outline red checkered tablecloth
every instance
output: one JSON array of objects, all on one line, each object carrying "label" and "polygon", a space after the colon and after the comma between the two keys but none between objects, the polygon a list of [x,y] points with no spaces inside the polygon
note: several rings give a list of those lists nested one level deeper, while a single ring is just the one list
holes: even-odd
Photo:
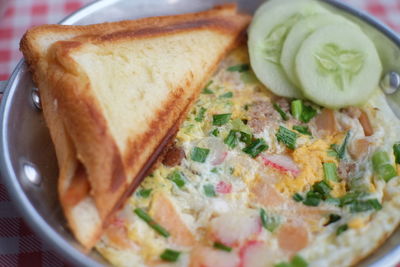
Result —
[{"label": "red checkered tablecloth", "polygon": [[[0,81],[8,79],[13,69],[21,58],[21,54],[18,50],[19,45],[19,41],[25,31],[31,26],[49,23],[56,23],[69,14],[85,4],[94,0],[0,0]],[[65,265],[64,261],[43,242],[36,235],[32,233],[27,225],[16,211],[0,178],[0,266],[47,266],[52,267]],[[372,13],[395,30],[400,33],[400,0],[345,0],[354,6]],[[2,11],[2,5],[7,7]]]}]

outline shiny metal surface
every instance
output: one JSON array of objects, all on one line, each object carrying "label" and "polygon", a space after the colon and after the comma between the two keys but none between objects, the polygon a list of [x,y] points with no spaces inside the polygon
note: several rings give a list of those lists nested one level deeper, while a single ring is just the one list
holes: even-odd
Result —
[{"label": "shiny metal surface", "polygon": [[396,93],[400,88],[400,77],[399,73],[393,71],[391,72],[390,72],[385,75],[384,76],[380,84],[381,89],[387,94],[391,95]]},{"label": "shiny metal surface", "polygon": [[42,108],[41,103],[39,92],[40,91],[36,88],[33,88],[31,91],[31,95],[32,101],[35,107],[39,110],[43,109]]},{"label": "shiny metal surface", "polygon": [[[68,230],[58,202],[56,184],[58,170],[53,147],[46,127],[41,112],[36,109],[30,92],[34,87],[24,62],[20,62],[9,81],[1,105],[0,116],[0,149],[4,152],[0,154],[0,168],[1,174],[8,187],[11,196],[26,220],[35,231],[64,257],[76,266],[100,266],[108,264],[95,252],[85,255]],[[196,11],[212,7],[213,5],[228,2],[224,0],[102,0],[89,5],[81,10],[65,19],[61,24],[87,24],[157,15],[173,14]],[[394,32],[366,14],[350,8],[344,4],[330,0],[321,0],[329,8],[341,12],[361,25],[371,38],[376,41],[381,58],[384,62],[385,73],[392,71],[400,72],[400,39]],[[400,261],[400,230],[397,230],[386,243],[372,255],[362,262],[359,266],[390,266]],[[252,12],[264,1],[260,0],[238,0],[239,6],[243,11]],[[400,103],[400,93],[396,92],[390,101]]]}]

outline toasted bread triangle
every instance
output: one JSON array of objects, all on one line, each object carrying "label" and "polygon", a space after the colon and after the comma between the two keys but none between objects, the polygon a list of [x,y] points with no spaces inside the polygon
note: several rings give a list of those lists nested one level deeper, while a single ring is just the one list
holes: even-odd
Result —
[{"label": "toasted bread triangle", "polygon": [[87,26],[69,26],[51,25],[38,27],[28,31],[21,42],[21,49],[33,74],[34,80],[40,90],[44,114],[56,151],[60,171],[59,184],[59,196],[68,222],[73,233],[86,249],[90,249],[98,239],[106,222],[132,192],[155,161],[165,145],[171,140],[191,105],[225,54],[237,44],[250,20],[249,16],[237,13],[235,5],[227,5],[203,12],[176,16],[151,18]]}]

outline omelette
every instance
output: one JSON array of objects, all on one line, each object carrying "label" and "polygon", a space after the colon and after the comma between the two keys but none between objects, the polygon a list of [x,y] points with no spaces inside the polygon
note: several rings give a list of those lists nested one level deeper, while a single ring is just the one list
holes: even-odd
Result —
[{"label": "omelette", "polygon": [[383,94],[378,89],[363,106],[332,110],[301,99],[279,97],[271,93],[258,80],[250,67],[247,47],[243,46],[231,53],[221,64],[218,70],[206,86],[182,125],[173,143],[166,152],[164,159],[144,180],[106,230],[95,248],[114,266],[188,266],[192,267],[323,266],[348,266],[356,263],[374,250],[395,230],[400,220],[400,165],[396,165],[399,159],[400,123],[388,106]]}]

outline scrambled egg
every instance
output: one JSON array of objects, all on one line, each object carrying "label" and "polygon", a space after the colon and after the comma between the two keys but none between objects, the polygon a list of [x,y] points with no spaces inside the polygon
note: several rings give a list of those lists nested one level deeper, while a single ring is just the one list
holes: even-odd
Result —
[{"label": "scrambled egg", "polygon": [[[386,184],[375,176],[371,161],[371,153],[381,147],[389,148],[400,134],[399,123],[385,122],[388,113],[378,93],[365,108],[373,110],[371,119],[375,132],[373,136],[364,137],[361,122],[342,111],[335,111],[339,126],[337,131],[327,136],[319,135],[318,127],[312,119],[308,124],[295,120],[282,103],[282,112],[287,116],[286,121],[273,106],[278,100],[257,81],[248,66],[247,48],[243,47],[230,55],[221,65],[218,71],[207,86],[183,123],[176,137],[176,145],[182,149],[185,156],[177,166],[160,165],[143,182],[117,217],[123,224],[113,224],[96,246],[100,253],[116,266],[165,266],[167,260],[173,266],[220,266],[221,261],[236,266],[251,267],[251,257],[264,266],[272,266],[277,263],[288,261],[296,253],[312,266],[348,266],[354,259],[364,256],[374,248],[373,244],[386,232],[378,224],[391,221],[389,232],[400,222],[399,208],[395,203],[400,203],[400,191],[395,189],[400,179],[396,177]],[[349,146],[344,142],[347,130],[340,128],[340,120],[351,125],[349,142],[366,137],[371,145],[362,160],[355,160],[346,152]],[[323,163],[332,163],[338,180],[327,179]],[[278,138],[280,126],[286,128],[286,134],[298,141],[293,148],[291,140]],[[332,149],[344,145],[344,160]],[[261,110],[252,111],[252,104],[261,103]],[[295,126],[306,127],[302,134],[295,130]],[[162,196],[163,205],[155,204],[158,196]],[[373,242],[358,241],[369,236]],[[313,106],[318,116],[321,107]],[[379,106],[381,113],[374,109]]]}]

